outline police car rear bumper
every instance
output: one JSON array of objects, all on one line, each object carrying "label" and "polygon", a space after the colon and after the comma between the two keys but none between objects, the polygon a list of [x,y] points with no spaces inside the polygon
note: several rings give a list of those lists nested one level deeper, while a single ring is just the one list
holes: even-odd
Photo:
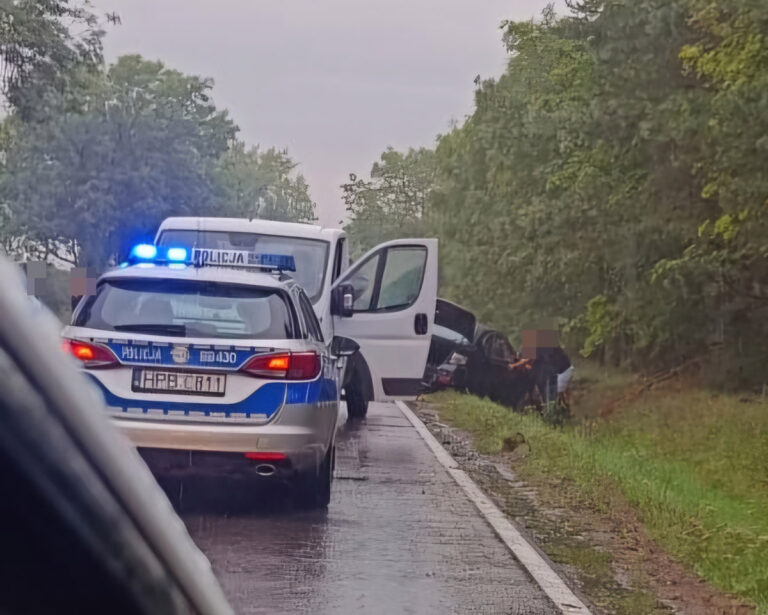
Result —
[{"label": "police car rear bumper", "polygon": [[331,445],[337,424],[338,408],[336,404],[329,404],[323,407],[314,405],[292,404],[283,407],[275,420],[267,424],[258,425],[218,422],[197,423],[188,421],[174,421],[167,418],[148,419],[139,417],[121,416],[113,419],[114,425],[139,448],[241,453],[254,452],[284,453],[293,469],[301,471],[315,467],[323,460],[328,449]]},{"label": "police car rear bumper", "polygon": [[265,479],[292,480],[296,475],[297,471],[290,459],[267,461],[252,460],[239,453],[213,451],[148,448],[137,448],[140,454],[153,473],[160,478],[173,478],[212,479],[217,487],[227,488],[227,481],[236,481],[240,479],[256,480]]}]

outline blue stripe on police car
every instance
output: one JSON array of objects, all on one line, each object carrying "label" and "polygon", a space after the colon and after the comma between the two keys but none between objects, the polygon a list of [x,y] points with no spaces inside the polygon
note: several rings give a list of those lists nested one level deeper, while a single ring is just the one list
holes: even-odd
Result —
[{"label": "blue stripe on police car", "polygon": [[92,374],[88,374],[104,395],[107,406],[118,409],[128,415],[132,409],[145,414],[153,410],[157,410],[164,415],[170,415],[176,412],[193,419],[195,415],[206,416],[223,416],[227,418],[242,417],[248,419],[252,418],[261,420],[272,418],[284,404],[297,404],[320,405],[335,404],[338,400],[338,392],[336,383],[333,379],[322,378],[309,382],[280,383],[274,382],[263,385],[243,400],[231,404],[211,403],[177,402],[120,397],[112,392]]},{"label": "blue stripe on police car", "polygon": [[255,348],[231,347],[227,348],[178,344],[171,346],[167,343],[157,344],[150,342],[144,342],[140,344],[127,340],[109,340],[106,344],[115,354],[120,363],[127,365],[156,365],[200,367],[229,370],[238,370],[254,355],[269,352],[268,348]]}]

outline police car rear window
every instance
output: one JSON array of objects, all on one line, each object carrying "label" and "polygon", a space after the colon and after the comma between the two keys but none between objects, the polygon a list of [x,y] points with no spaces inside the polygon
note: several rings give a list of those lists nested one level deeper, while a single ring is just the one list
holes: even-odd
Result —
[{"label": "police car rear window", "polygon": [[91,296],[77,315],[74,324],[78,326],[104,330],[175,336],[239,339],[294,339],[296,335],[295,317],[285,294],[280,289],[258,288],[228,284],[175,280],[118,280],[104,282],[98,289],[96,295]]}]

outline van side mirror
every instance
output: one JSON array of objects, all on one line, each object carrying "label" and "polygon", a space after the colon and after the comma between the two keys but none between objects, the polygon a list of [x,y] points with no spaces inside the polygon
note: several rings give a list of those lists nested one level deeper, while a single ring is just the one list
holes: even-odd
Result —
[{"label": "van side mirror", "polygon": [[331,354],[337,357],[347,357],[352,355],[359,350],[359,345],[352,339],[340,336],[334,336],[331,343]]},{"label": "van side mirror", "polygon": [[353,308],[354,304],[354,287],[350,284],[342,284],[334,288],[331,299],[331,314],[336,316],[345,317],[351,317],[354,312]]}]

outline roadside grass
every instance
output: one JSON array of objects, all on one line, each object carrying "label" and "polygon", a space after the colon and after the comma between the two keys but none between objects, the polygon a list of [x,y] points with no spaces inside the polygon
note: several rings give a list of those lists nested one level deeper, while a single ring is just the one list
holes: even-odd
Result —
[{"label": "roadside grass", "polygon": [[622,600],[620,612],[625,615],[649,615],[657,612],[657,605],[656,601],[650,594],[639,591],[633,591]]},{"label": "roadside grass", "polygon": [[[537,414],[519,414],[484,399],[448,392],[430,396],[429,401],[437,405],[442,419],[472,434],[477,449],[484,453],[500,453],[505,439],[522,434],[530,448],[521,471],[531,477],[538,475],[570,482],[588,505],[610,515],[617,489],[635,510],[650,536],[702,578],[717,588],[753,602],[761,613],[768,614],[768,403],[757,401],[745,403],[734,396],[713,394],[704,391],[666,388],[630,402],[604,419],[586,419],[561,428],[546,425]],[[584,394],[578,404],[594,403],[589,394]],[[609,388],[617,387],[622,375]]]},{"label": "roadside grass", "polygon": [[638,377],[630,371],[614,368],[609,368],[601,366],[592,361],[579,358],[574,358],[575,376],[571,386],[571,392],[572,404],[575,415],[579,418],[595,418],[599,412],[613,405],[617,400],[621,399],[628,390],[638,387],[640,383]]},{"label": "roadside grass", "polygon": [[575,546],[573,545],[553,543],[548,554],[552,557],[559,561],[567,561],[589,576],[593,576],[597,577],[603,575],[608,574],[610,570],[611,559],[610,554],[600,550],[592,548],[586,548],[582,545]]},{"label": "roadside grass", "polygon": [[[609,585],[613,579],[611,570],[612,558],[609,552],[588,547],[583,544],[568,544],[564,542],[553,541],[546,544],[546,552],[555,561],[569,564],[580,571],[581,577],[588,594],[600,606],[607,612],[617,612],[623,615],[651,615],[668,613],[668,609],[660,608],[655,597],[643,589],[639,588],[637,582],[632,582],[630,587],[621,592],[616,592],[606,585],[607,580]],[[612,596],[615,601],[611,602],[606,599],[606,595]],[[597,592],[595,586],[600,586]]]}]

